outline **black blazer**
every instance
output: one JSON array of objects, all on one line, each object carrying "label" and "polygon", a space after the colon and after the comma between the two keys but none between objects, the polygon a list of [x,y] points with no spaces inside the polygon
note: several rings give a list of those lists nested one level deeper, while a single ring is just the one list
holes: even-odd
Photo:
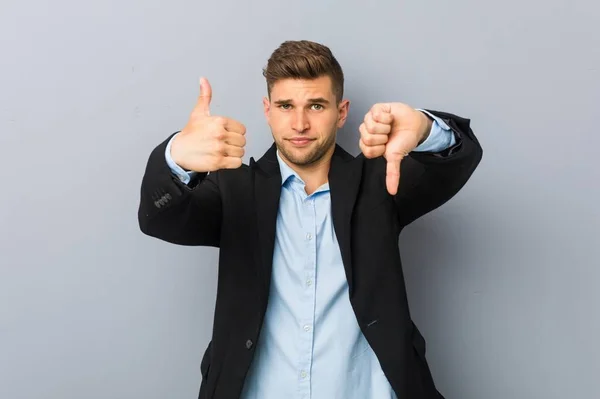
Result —
[{"label": "black blazer", "polygon": [[[350,300],[361,329],[380,362],[382,369],[400,399],[439,399],[425,356],[425,340],[411,320],[398,245],[399,234],[406,225],[449,200],[463,187],[482,158],[482,150],[467,119],[443,112],[429,111],[445,120],[457,136],[457,144],[440,154],[413,153],[402,161],[400,183],[397,196],[388,195],[385,183],[386,164],[384,158],[366,159],[362,154],[355,158],[336,145],[329,173],[333,223],[340,248],[349,288]],[[142,182],[138,219],[141,231],[148,235],[176,244],[220,247],[218,285],[212,339],[202,359],[200,398],[221,399],[239,398],[254,352],[267,306],[276,229],[276,220],[281,187],[281,178],[274,144],[259,160],[235,169],[197,175],[190,185],[183,184],[172,174],[164,158],[167,139],[151,153]]]}]

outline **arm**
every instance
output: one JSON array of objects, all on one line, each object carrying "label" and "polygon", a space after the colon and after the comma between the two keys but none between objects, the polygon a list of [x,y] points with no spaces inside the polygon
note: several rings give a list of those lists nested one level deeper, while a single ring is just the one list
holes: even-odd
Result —
[{"label": "arm", "polygon": [[213,173],[209,176],[205,173],[190,173],[189,183],[185,184],[173,171],[168,162],[173,160],[166,156],[166,150],[174,136],[172,136],[153,150],[149,158],[142,181],[140,202],[138,212],[138,220],[141,231],[150,236],[169,242],[182,245],[201,245],[218,247],[219,243],[221,216],[221,199],[218,187],[218,173]]},{"label": "arm", "polygon": [[402,159],[401,166],[401,175],[397,193],[394,198],[398,208],[401,225],[405,226],[425,214],[437,208],[452,198],[466,183],[482,159],[482,149],[470,126],[470,121],[461,117],[447,113],[435,111],[426,111],[430,115],[439,120],[440,127],[444,130],[451,129],[454,139],[447,148],[440,150],[418,152],[419,146]]},{"label": "arm", "polygon": [[420,109],[417,111],[420,111],[427,116],[430,122],[430,125],[427,129],[429,133],[416,148],[411,151],[415,152],[427,152],[438,153],[443,151],[456,144],[456,136],[450,127],[445,123],[443,119],[431,113],[430,111]]},{"label": "arm", "polygon": [[175,138],[179,132],[177,132],[169,139],[165,151],[165,159],[172,173],[183,183],[189,185],[194,177],[197,175],[197,172],[191,171],[186,171],[173,160],[171,153],[172,144]]},{"label": "arm", "polygon": [[229,118],[210,116],[210,104],[212,96],[212,89],[207,79],[200,79],[201,93],[187,124],[182,131],[174,134],[154,149],[149,158],[142,181],[140,203],[138,213],[139,226],[143,233],[173,243],[183,245],[194,245],[219,246],[222,214],[222,204],[219,187],[219,173],[208,173],[225,169],[234,169],[241,166],[245,143],[245,128],[241,123]]}]

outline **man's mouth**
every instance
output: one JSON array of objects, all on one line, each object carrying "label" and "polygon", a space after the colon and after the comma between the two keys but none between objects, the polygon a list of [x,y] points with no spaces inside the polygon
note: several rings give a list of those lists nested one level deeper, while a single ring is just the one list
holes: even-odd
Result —
[{"label": "man's mouth", "polygon": [[308,144],[314,140],[315,139],[312,139],[304,137],[295,137],[288,139],[293,145],[298,146],[303,146]]}]

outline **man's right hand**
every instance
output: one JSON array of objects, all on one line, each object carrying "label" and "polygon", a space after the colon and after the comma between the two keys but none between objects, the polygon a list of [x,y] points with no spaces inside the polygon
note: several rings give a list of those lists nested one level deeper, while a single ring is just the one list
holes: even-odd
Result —
[{"label": "man's right hand", "polygon": [[200,95],[187,123],[183,130],[175,136],[171,145],[171,158],[182,168],[190,171],[203,172],[215,171],[221,169],[234,169],[241,166],[246,142],[245,135],[246,129],[244,125],[232,119],[210,115],[210,104],[212,96],[212,89],[207,79],[200,78]]}]

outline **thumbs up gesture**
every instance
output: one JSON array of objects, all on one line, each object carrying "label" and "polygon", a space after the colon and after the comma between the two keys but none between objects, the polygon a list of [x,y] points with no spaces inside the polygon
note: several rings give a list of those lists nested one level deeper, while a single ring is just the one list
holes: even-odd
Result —
[{"label": "thumbs up gesture", "polygon": [[359,128],[361,136],[359,146],[365,157],[370,158],[384,156],[387,162],[386,173],[386,186],[389,193],[395,195],[399,186],[400,174],[400,164],[403,158],[407,155],[426,139],[431,129],[431,121],[425,114],[407,105],[400,103],[380,103],[374,105],[365,116],[364,121]]},{"label": "thumbs up gesture", "polygon": [[215,171],[221,169],[233,169],[241,166],[246,142],[245,135],[246,129],[244,125],[232,119],[220,116],[210,116],[210,104],[212,97],[212,87],[206,78],[200,78],[200,95],[185,127],[174,138],[171,147],[171,157],[178,165],[187,170],[202,172]]}]

